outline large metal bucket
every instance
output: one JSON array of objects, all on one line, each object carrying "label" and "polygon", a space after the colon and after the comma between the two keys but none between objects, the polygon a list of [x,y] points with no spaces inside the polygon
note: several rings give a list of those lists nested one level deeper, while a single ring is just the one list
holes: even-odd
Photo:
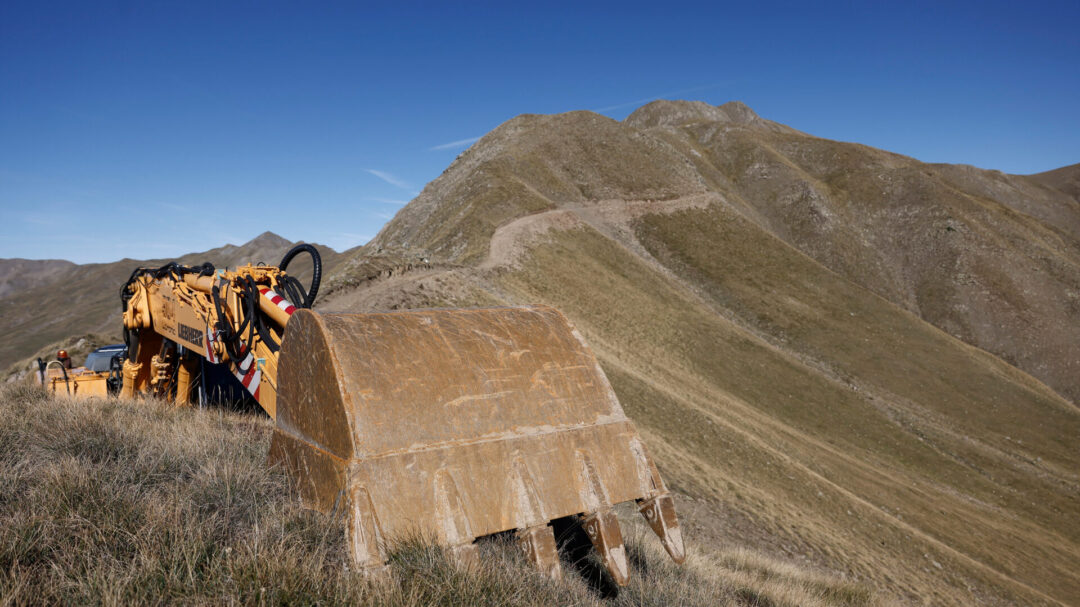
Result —
[{"label": "large metal bucket", "polygon": [[269,459],[284,464],[297,481],[306,502],[323,512],[344,508],[351,554],[356,566],[375,572],[385,565],[387,541],[410,534],[433,538],[467,561],[475,554],[474,538],[516,529],[523,548],[537,566],[558,576],[559,565],[549,520],[577,516],[617,583],[626,584],[629,569],[612,505],[634,500],[673,558],[681,562],[684,552],[672,501],[632,422],[626,417],[592,352],[562,314],[549,306],[510,308],[401,311],[365,314],[321,314],[299,309],[288,322],[279,363],[277,418]]}]

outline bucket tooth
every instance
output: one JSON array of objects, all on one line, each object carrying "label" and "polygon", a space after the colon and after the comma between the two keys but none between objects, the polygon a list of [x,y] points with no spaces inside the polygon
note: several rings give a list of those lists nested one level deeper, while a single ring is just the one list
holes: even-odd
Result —
[{"label": "bucket tooth", "polygon": [[583,517],[581,525],[592,542],[606,568],[617,585],[624,586],[629,583],[629,568],[626,552],[617,518],[611,509],[606,508]]},{"label": "bucket tooth", "polygon": [[683,563],[686,557],[684,545],[678,520],[675,511],[673,498],[667,493],[650,499],[639,501],[639,511],[659,538],[666,551],[677,564]]},{"label": "bucket tooth", "polygon": [[562,580],[562,570],[555,541],[553,530],[550,526],[545,524],[518,530],[516,534],[517,540],[528,561],[539,571],[556,580]]}]

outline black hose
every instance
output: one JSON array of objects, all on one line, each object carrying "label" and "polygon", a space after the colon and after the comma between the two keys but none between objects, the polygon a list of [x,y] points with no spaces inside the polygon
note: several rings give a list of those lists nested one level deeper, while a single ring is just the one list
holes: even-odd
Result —
[{"label": "black hose", "polygon": [[312,244],[303,243],[295,246],[289,251],[285,255],[278,266],[282,271],[285,271],[290,261],[297,255],[302,252],[306,252],[311,256],[313,265],[313,272],[310,286],[307,291],[306,297],[304,302],[300,302],[302,307],[306,307],[310,308],[314,303],[321,281],[321,275],[322,271],[321,258],[316,248]]},{"label": "black hose", "polygon": [[71,391],[69,378],[67,373],[67,369],[64,363],[60,363],[60,367],[62,371],[66,386],[68,395],[70,395]]},{"label": "black hose", "polygon": [[150,275],[160,279],[171,275],[176,281],[181,281],[184,273],[196,273],[200,276],[209,276],[214,274],[215,268],[211,263],[205,262],[199,266],[184,266],[174,261],[157,268],[137,268],[133,270],[127,281],[122,285],[120,293],[122,305],[122,312],[126,312],[129,301],[133,294],[129,286],[141,276]]},{"label": "black hose", "polygon": [[278,292],[287,300],[297,308],[310,308],[311,305],[304,287],[295,277],[283,274],[279,277],[278,288]]},{"label": "black hose", "polygon": [[107,392],[110,394],[116,394],[121,391],[123,383],[123,358],[124,354],[116,354],[110,358],[108,375],[106,381]]},{"label": "black hose", "polygon": [[242,298],[251,302],[251,316],[255,321],[252,325],[253,329],[249,336],[249,344],[254,336],[256,330],[264,343],[272,352],[276,352],[280,349],[280,345],[275,340],[271,332],[266,328],[263,315],[258,309],[257,303],[261,295],[257,284],[249,277],[245,277],[243,285]]},{"label": "black hose", "polygon": [[50,361],[46,366],[46,370],[50,367],[54,365],[59,365],[62,371],[65,383],[67,390],[67,394],[71,395],[71,390],[69,377],[67,373],[67,370],[63,363],[58,361]]}]

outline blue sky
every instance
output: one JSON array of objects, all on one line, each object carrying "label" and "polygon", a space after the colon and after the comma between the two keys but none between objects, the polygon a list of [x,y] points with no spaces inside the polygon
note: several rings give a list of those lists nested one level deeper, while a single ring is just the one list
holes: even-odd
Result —
[{"label": "blue sky", "polygon": [[322,3],[5,2],[0,12],[0,257],[67,258],[82,263],[169,256],[248,240],[265,230],[342,249],[364,243],[407,201],[444,169],[472,140],[516,115],[590,109],[618,119],[654,98],[688,98],[716,104],[741,99],[763,116],[819,136],[859,142],[931,161],[964,163],[1016,173],[1032,173],[1080,162],[1080,2],[1066,3],[747,3],[535,3],[527,9],[508,3],[362,5]]}]

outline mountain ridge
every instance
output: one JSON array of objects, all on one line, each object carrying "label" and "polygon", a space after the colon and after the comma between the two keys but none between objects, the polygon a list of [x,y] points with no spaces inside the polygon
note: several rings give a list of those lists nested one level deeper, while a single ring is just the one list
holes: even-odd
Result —
[{"label": "mountain ridge", "polygon": [[[931,164],[859,144],[823,140],[760,118],[743,104],[711,106],[698,102],[655,101],[637,110],[621,123],[586,111],[549,116],[525,115],[505,122],[472,146],[378,233],[374,245],[419,250],[455,263],[474,263],[486,256],[485,246],[497,227],[515,218],[564,206],[606,200],[663,200],[708,192],[722,193],[749,218],[823,264],[966,341],[994,353],[1036,375],[1075,402],[1080,402],[1080,217],[1080,202],[1042,180],[956,165]],[[1028,327],[1034,316],[1044,320],[1040,326]]]},{"label": "mountain ridge", "polygon": [[382,229],[372,246],[432,259],[424,268],[358,283],[322,302],[323,311],[544,303],[560,308],[590,343],[625,408],[638,425],[666,478],[686,504],[686,537],[772,549],[785,558],[842,572],[904,602],[944,604],[1073,604],[1080,598],[1080,576],[1063,565],[1080,557],[1080,462],[1073,443],[1080,432],[1080,409],[1067,398],[1079,276],[1074,198],[1032,178],[960,166],[928,164],[887,151],[728,120],[701,120],[701,105],[675,106],[679,117],[649,120],[644,130],[589,113],[515,117],[476,143]]},{"label": "mountain ridge", "polygon": [[640,129],[669,126],[674,127],[693,122],[729,123],[778,132],[806,135],[788,126],[762,118],[742,101],[731,101],[716,107],[700,101],[666,100],[657,100],[640,107],[625,118],[622,123]]}]

